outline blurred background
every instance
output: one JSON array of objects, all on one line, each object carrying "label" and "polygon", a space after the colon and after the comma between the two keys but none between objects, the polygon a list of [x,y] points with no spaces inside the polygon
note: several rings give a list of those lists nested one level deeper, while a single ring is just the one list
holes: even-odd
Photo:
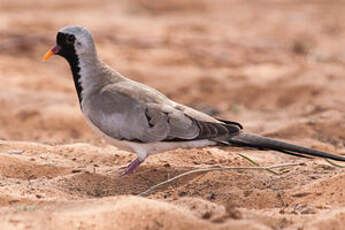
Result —
[{"label": "blurred background", "polygon": [[224,0],[117,0],[50,0],[23,1],[19,0],[1,0],[0,11],[0,140],[28,140],[51,143],[66,143],[84,141],[96,143],[100,141],[86,125],[81,115],[68,64],[61,58],[56,56],[43,63],[42,58],[45,52],[55,44],[56,31],[65,26],[74,24],[84,26],[93,34],[100,58],[126,76],[149,85],[158,89],[173,99],[220,117],[241,122],[251,131],[283,138],[310,138],[320,142],[331,143],[339,147],[343,147],[345,95],[344,82],[345,43],[344,38],[344,1],[328,1],[260,0],[256,1]]},{"label": "blurred background", "polygon": [[[345,169],[336,169],[323,160],[307,160],[270,151],[264,152],[232,147],[213,147],[187,150],[181,149],[151,156],[131,175],[119,178],[120,167],[134,159],[134,155],[105,144],[87,125],[80,111],[72,77],[67,61],[55,55],[43,63],[42,56],[54,45],[57,31],[68,24],[85,26],[93,35],[100,58],[124,75],[158,89],[173,99],[224,119],[238,121],[249,131],[337,154],[345,154],[345,130],[345,2],[341,0],[78,0],[0,0],[0,229],[47,229],[47,225],[60,229],[261,229],[322,229],[343,229],[345,213]],[[252,164],[236,153],[244,154],[264,166],[290,162],[304,162],[297,167],[276,170],[275,175],[266,171],[226,171],[192,175],[159,188],[146,199],[135,196],[119,196],[143,192],[153,185],[191,169],[224,166],[248,166]]]}]

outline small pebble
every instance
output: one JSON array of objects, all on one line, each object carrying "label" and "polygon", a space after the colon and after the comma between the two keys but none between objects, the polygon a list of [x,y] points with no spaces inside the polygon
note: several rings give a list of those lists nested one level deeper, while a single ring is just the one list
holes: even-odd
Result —
[{"label": "small pebble", "polygon": [[179,197],[182,197],[187,195],[187,192],[183,191],[179,191],[178,194]]},{"label": "small pebble", "polygon": [[213,200],[216,199],[216,194],[215,193],[211,193],[209,197],[209,200]]},{"label": "small pebble", "polygon": [[212,215],[212,213],[207,211],[208,212],[206,212],[202,215],[202,219],[210,219]]}]

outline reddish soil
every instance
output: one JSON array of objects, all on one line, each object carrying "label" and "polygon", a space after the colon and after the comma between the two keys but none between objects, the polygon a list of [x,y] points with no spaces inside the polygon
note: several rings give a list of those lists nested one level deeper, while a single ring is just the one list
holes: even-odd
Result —
[{"label": "reddish soil", "polygon": [[[72,24],[84,25],[92,32],[101,58],[124,75],[158,89],[176,101],[193,106],[207,112],[218,112],[218,117],[242,123],[248,131],[339,154],[345,154],[345,66],[345,5],[343,1],[329,1],[309,0],[305,1],[281,0],[240,1],[236,0],[134,0],[120,1],[102,0],[70,1],[64,0],[36,1],[0,0],[0,229],[249,229],[343,229],[345,225],[345,170],[333,167],[321,159],[306,160],[271,151],[266,152],[232,147],[214,147],[188,150],[180,149],[151,156],[131,175],[121,178],[119,167],[131,161],[135,155],[108,145],[88,127],[80,111],[69,68],[64,59],[53,57],[43,64],[42,56],[55,42],[55,34],[61,27]],[[302,162],[300,166],[277,170],[281,175],[275,175],[265,171],[224,171],[191,175],[159,188],[145,198],[137,195],[157,183],[191,169],[221,166],[252,166],[239,152],[266,166],[281,163]]]}]

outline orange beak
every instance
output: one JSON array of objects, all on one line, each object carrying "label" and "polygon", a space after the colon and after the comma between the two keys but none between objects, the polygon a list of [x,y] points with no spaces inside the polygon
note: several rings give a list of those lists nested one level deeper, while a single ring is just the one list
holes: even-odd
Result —
[{"label": "orange beak", "polygon": [[57,45],[54,47],[45,54],[43,58],[43,61],[45,61],[50,57],[55,54],[56,54],[60,51],[61,47],[58,45]]}]

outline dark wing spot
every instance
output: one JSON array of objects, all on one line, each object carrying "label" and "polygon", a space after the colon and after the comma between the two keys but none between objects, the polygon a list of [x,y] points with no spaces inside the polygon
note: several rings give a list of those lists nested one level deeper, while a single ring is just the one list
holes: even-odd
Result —
[{"label": "dark wing spot", "polygon": [[224,120],[220,119],[217,119],[217,120],[222,122],[226,124],[235,125],[239,127],[241,129],[243,129],[243,126],[239,123],[231,121]]},{"label": "dark wing spot", "polygon": [[151,123],[151,118],[148,113],[148,109],[146,107],[145,111],[145,115],[147,119],[149,127],[153,127],[155,125]]}]

